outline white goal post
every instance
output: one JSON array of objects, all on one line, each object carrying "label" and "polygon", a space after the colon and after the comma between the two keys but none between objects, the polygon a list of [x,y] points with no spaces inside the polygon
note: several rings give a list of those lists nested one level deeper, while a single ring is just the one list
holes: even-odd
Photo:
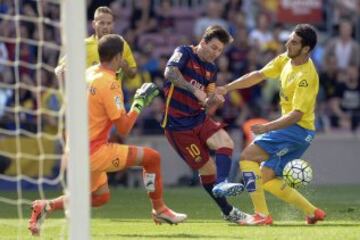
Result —
[{"label": "white goal post", "polygon": [[68,144],[70,148],[68,166],[67,166],[69,198],[69,239],[76,240],[80,239],[85,240],[90,239],[90,210],[89,163],[88,118],[86,90],[85,75],[85,61],[86,57],[84,40],[86,35],[86,0],[63,0],[62,7],[63,40],[65,46],[66,60],[65,82],[66,88],[66,118],[67,132],[69,141]]},{"label": "white goal post", "polygon": [[[66,120],[66,131],[69,149],[67,165],[67,187],[65,194],[69,196],[69,200],[66,204],[67,221],[64,225],[65,219],[48,218],[41,226],[40,239],[58,238],[90,240],[90,189],[88,119],[88,110],[85,74],[86,58],[85,49],[87,0],[6,0],[0,2],[0,209],[1,239],[27,239],[30,234],[38,234],[31,224],[29,232],[28,220],[32,213],[30,208],[35,200],[50,199],[62,194],[57,187],[63,187],[63,174],[59,172],[59,164],[65,148],[63,139],[64,119]],[[61,50],[66,56],[65,80],[57,81],[54,71]],[[6,225],[4,232],[2,224]]]}]

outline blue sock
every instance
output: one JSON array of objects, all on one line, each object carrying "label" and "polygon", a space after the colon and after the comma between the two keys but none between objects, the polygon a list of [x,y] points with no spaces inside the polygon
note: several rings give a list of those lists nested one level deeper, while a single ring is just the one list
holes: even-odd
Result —
[{"label": "blue sock", "polygon": [[224,181],[228,178],[231,166],[231,162],[232,149],[228,148],[221,148],[216,151],[216,159],[217,175],[216,184]]}]

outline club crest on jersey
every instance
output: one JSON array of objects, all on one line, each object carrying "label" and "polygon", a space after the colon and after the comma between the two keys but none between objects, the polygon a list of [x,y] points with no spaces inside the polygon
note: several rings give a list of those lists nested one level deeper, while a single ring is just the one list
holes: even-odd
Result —
[{"label": "club crest on jersey", "polygon": [[177,51],[177,52],[174,53],[170,59],[170,62],[173,62],[178,63],[180,60],[183,54],[182,53]]},{"label": "club crest on jersey", "polygon": [[115,104],[118,110],[125,108],[124,107],[123,103],[120,96],[115,96],[114,98]]},{"label": "club crest on jersey", "polygon": [[306,80],[305,79],[300,81],[298,86],[301,87],[308,87],[308,84]]}]

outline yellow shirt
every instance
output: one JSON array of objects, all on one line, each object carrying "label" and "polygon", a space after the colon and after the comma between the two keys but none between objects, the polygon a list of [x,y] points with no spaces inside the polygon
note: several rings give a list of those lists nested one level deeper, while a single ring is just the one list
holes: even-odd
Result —
[{"label": "yellow shirt", "polygon": [[310,59],[304,64],[297,66],[293,66],[290,60],[285,53],[275,58],[260,70],[267,78],[276,79],[280,79],[280,103],[282,114],[282,116],[294,110],[302,111],[303,115],[301,119],[297,124],[304,128],[311,130],[315,130],[315,116],[314,112],[316,103],[316,99],[319,87],[319,78],[315,67],[311,59]]},{"label": "yellow shirt", "polygon": [[[95,65],[99,63],[98,47],[98,42],[97,38],[93,35],[85,39],[87,56],[86,65],[87,68],[93,65]],[[127,42],[122,38],[124,42],[123,59],[127,61],[129,67],[133,68],[137,66],[134,57],[130,48]],[[123,74],[120,68],[120,75],[122,79]]]},{"label": "yellow shirt", "polygon": [[[86,59],[86,68],[95,65],[99,63],[98,46],[98,42],[97,38],[93,35],[85,39],[86,49],[87,58]],[[138,66],[137,65],[131,50],[127,42],[122,38],[124,42],[123,55],[122,55],[124,60],[126,60],[130,68],[134,68]],[[119,79],[123,79],[124,74],[120,68],[117,74],[117,75]],[[64,57],[60,60],[59,65],[65,64],[65,57]]]}]

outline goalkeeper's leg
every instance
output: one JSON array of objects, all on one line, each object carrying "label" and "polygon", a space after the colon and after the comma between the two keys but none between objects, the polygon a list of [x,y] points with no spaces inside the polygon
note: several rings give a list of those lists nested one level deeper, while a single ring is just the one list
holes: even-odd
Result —
[{"label": "goalkeeper's leg", "polygon": [[29,218],[28,229],[31,231],[32,235],[40,235],[41,225],[46,217],[49,213],[56,210],[60,210],[64,209],[64,202],[67,201],[67,196],[63,195],[53,200],[37,200],[33,201],[32,206],[32,211],[30,219]]},{"label": "goalkeeper's leg", "polygon": [[[64,210],[65,205],[68,200],[68,196],[63,195],[51,200],[37,200],[33,201],[32,206],[32,211],[31,216],[29,220],[28,229],[31,231],[32,235],[40,235],[41,226],[44,220],[48,214],[54,211],[60,210]],[[94,192],[91,195],[91,207],[99,207],[107,203],[110,198],[110,194],[109,189],[107,184],[104,184]]]},{"label": "goalkeeper's leg", "polygon": [[144,171],[143,174],[144,181],[144,185],[147,191],[152,204],[152,215],[155,223],[161,223],[176,224],[182,222],[187,218],[187,214],[177,213],[168,208],[164,202],[163,197],[163,191],[160,158],[160,154],[156,151],[150,148],[146,147],[140,147],[130,146],[126,166],[143,166]]}]

